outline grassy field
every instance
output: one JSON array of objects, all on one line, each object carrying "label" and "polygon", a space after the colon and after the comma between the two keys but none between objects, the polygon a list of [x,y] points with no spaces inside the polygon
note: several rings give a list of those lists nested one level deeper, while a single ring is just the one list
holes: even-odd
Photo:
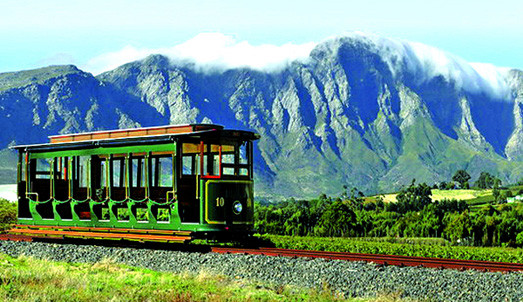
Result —
[{"label": "grassy field", "polygon": [[[431,197],[433,201],[438,201],[446,199],[453,199],[466,201],[469,205],[480,205],[492,202],[494,201],[494,197],[492,193],[492,189],[478,190],[469,189],[465,190],[445,190],[433,189]],[[384,203],[396,202],[397,193],[391,193],[382,195]],[[516,186],[514,187],[509,187],[513,195],[516,195],[519,190],[523,188],[523,186]],[[366,197],[370,202],[375,200],[377,196]]]},{"label": "grassy field", "polygon": [[[326,289],[322,292],[292,287],[275,287],[268,285],[262,285],[240,280],[232,280],[226,277],[201,273],[197,275],[189,274],[176,274],[165,272],[160,272],[115,264],[110,261],[104,261],[94,264],[63,263],[35,259],[22,256],[15,258],[0,253],[0,301],[161,301],[371,301],[359,299],[347,300],[337,296]],[[382,297],[377,301],[400,301],[393,297]]]},{"label": "grassy field", "polygon": [[480,198],[487,196],[492,196],[492,189],[484,190],[446,190],[432,189],[432,200],[436,201],[437,200],[450,199],[463,200],[465,201]]},{"label": "grassy field", "polygon": [[[470,201],[478,199],[482,200],[483,199],[490,199],[492,196],[492,189],[484,190],[445,190],[433,189],[432,192],[432,197],[431,195],[433,201],[437,201],[445,199],[455,199],[459,200]],[[396,202],[397,193],[387,194],[383,195],[383,200],[385,203],[392,202]]]}]

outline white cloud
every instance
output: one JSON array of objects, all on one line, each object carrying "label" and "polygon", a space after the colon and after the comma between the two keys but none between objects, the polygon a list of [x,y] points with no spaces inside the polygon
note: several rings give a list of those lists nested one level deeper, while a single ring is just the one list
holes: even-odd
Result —
[{"label": "white cloud", "polygon": [[[169,48],[143,49],[127,46],[120,50],[100,55],[90,60],[81,68],[96,74],[110,70],[129,62],[142,59],[152,54],[162,54],[168,57],[174,65],[185,66],[189,64],[198,71],[222,71],[230,69],[246,67],[263,71],[277,71],[286,67],[293,61],[307,62],[310,58],[310,52],[318,43],[312,42],[301,44],[288,43],[283,45],[253,45],[246,41],[238,41],[234,36],[218,33],[202,33],[187,41]],[[436,48],[420,43],[384,38],[376,35],[358,32],[353,32],[330,38],[324,41],[328,43],[338,39],[350,39],[365,43],[385,60],[393,74],[399,77],[406,68],[417,76],[420,83],[442,75],[446,80],[454,82],[458,87],[474,93],[485,93],[498,98],[507,98],[510,92],[507,82],[507,75],[510,68],[503,68],[481,63],[470,63],[459,57]]]},{"label": "white cloud", "polygon": [[473,93],[485,93],[496,98],[504,99],[509,98],[510,90],[507,79],[510,68],[502,67],[498,67],[491,64],[481,63],[471,63],[457,56],[434,47],[419,43],[393,39],[384,38],[376,35],[357,32],[343,35],[347,38],[366,42],[383,58],[388,65],[391,71],[395,76],[399,77],[404,70],[406,68],[417,76],[420,83],[433,79],[434,77],[441,76],[448,81],[454,82],[457,87]]},{"label": "white cloud", "polygon": [[39,61],[38,60],[38,65],[42,66],[54,65],[75,64],[76,60],[75,59],[71,54],[67,53],[56,53],[43,59]]},{"label": "white cloud", "polygon": [[280,46],[267,44],[259,45],[252,45],[246,41],[238,41],[232,36],[219,33],[202,33],[187,41],[169,48],[145,49],[139,49],[131,46],[127,46],[118,51],[100,55],[90,60],[81,68],[96,74],[113,69],[123,64],[133,61],[142,59],[152,54],[163,54],[170,58],[174,65],[194,64],[195,68],[206,71],[211,70],[221,71],[234,68],[248,67],[253,69],[267,71],[276,71],[286,67],[290,63],[297,60],[304,61],[308,58],[311,50],[315,47],[316,43],[295,44],[289,43]]}]

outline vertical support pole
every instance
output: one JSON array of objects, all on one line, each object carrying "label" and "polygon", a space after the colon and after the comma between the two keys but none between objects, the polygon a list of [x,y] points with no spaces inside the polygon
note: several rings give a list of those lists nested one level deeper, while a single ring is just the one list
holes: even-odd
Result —
[{"label": "vertical support pole", "polygon": [[112,154],[110,155],[109,156],[109,171],[108,175],[109,181],[109,198],[113,197],[112,196],[112,189],[114,186],[114,159]]},{"label": "vertical support pole", "polygon": [[239,142],[236,142],[234,145],[234,175],[237,176],[239,175],[239,171],[240,155],[240,150],[241,146]]},{"label": "vertical support pole", "polygon": [[222,176],[222,146],[220,143],[219,148],[219,162],[218,166],[219,172],[218,174],[220,179]]},{"label": "vertical support pole", "polygon": [[175,152],[174,157],[174,177],[173,182],[174,188],[172,189],[176,192],[178,192],[179,177],[180,179],[181,175],[182,163],[181,165],[182,157],[182,144],[179,144],[177,140],[174,143],[174,148]]},{"label": "vertical support pole", "polygon": [[147,182],[147,198],[150,198],[151,192],[150,192],[152,185],[152,163],[151,152],[147,152],[146,158],[147,168],[146,166],[147,178],[146,176]]}]

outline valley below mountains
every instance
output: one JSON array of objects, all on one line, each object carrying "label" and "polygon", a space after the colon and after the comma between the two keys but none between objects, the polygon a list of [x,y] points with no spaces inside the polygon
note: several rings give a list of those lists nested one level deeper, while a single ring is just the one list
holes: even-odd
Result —
[{"label": "valley below mountains", "polygon": [[255,144],[256,195],[263,197],[281,198],[290,197],[303,198],[316,197],[323,193],[337,197],[345,186],[358,188],[365,193],[389,192],[409,184],[414,177],[419,182],[433,183],[450,179],[457,169],[467,170],[474,182],[483,170],[500,178],[504,184],[519,181],[523,176],[523,71],[505,69],[501,81],[490,78],[451,56],[442,70],[439,63],[417,53],[406,43],[360,36],[337,37],[318,44],[311,53],[308,60],[292,62],[275,71],[261,71],[248,68],[220,69],[202,69],[189,63],[176,65],[163,55],[152,55],[142,60],[129,63],[96,76],[70,65],[0,74],[0,179],[2,183],[15,183],[16,155],[6,148],[15,144],[45,143],[49,135],[122,128],[191,123],[215,123],[228,127],[255,131],[262,136]]}]

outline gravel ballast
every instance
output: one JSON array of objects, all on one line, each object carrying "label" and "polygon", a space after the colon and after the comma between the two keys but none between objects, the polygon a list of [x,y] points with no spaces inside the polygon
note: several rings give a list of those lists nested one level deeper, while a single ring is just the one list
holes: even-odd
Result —
[{"label": "gravel ballast", "polygon": [[291,285],[312,288],[321,290],[327,288],[346,297],[372,297],[385,294],[391,294],[418,299],[428,299],[435,301],[523,301],[523,273],[496,273],[472,271],[444,270],[437,269],[388,266],[384,267],[370,263],[320,259],[276,257],[255,255],[222,254],[143,249],[85,245],[60,244],[37,242],[24,242],[0,241],[0,252],[13,256],[25,255],[41,259],[70,262],[81,262],[94,263],[108,258],[117,263],[157,270],[179,273],[187,272],[197,274],[201,272],[224,275],[237,279],[244,279],[272,286]]}]

